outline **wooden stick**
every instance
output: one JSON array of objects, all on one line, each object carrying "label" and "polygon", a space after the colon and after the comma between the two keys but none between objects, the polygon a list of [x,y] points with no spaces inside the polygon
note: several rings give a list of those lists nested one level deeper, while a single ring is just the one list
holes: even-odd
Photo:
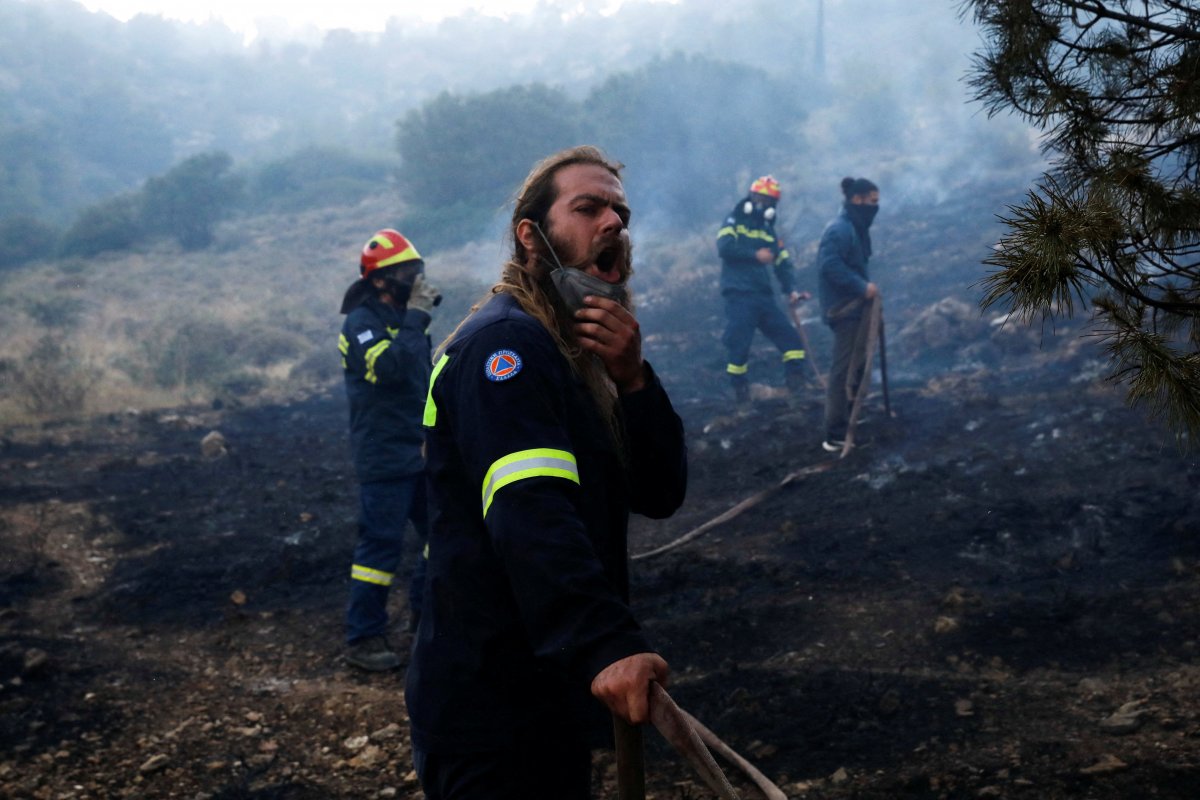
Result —
[{"label": "wooden stick", "polygon": [[789,315],[793,325],[796,329],[804,346],[807,360],[814,374],[819,386],[823,389],[827,386],[825,376],[821,372],[814,358],[812,349],[809,343],[805,327],[799,316],[798,304],[788,304]]},{"label": "wooden stick", "polygon": [[[882,302],[881,296],[877,295],[867,302],[867,307],[856,336],[855,355],[847,374],[848,381],[857,369],[861,369],[861,374],[851,409],[843,446],[839,458],[845,458],[852,448],[858,416],[869,387],[872,370],[872,363],[881,315]],[[865,342],[860,352],[858,342]],[[858,355],[861,351],[861,365]]]},{"label": "wooden stick", "polygon": [[618,786],[618,800],[645,800],[645,763],[642,731],[641,727],[632,725],[613,714],[614,733]]}]

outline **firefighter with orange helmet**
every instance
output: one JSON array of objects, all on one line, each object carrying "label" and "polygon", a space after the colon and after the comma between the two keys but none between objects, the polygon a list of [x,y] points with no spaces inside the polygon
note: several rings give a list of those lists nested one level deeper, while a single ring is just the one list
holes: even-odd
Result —
[{"label": "firefighter with orange helmet", "polygon": [[779,183],[772,175],[765,175],[752,182],[747,196],[736,205],[724,221],[717,234],[717,250],[722,262],[720,285],[726,312],[727,324],[723,337],[728,356],[727,371],[738,404],[749,401],[749,357],[755,331],[760,329],[781,352],[786,384],[794,398],[805,382],[803,370],[806,353],[800,336],[778,304],[771,280],[772,272],[786,302],[794,304],[812,295],[795,290],[794,267],[788,250],[775,229],[776,209],[782,191]]},{"label": "firefighter with orange helmet", "polygon": [[[350,595],[346,617],[347,662],[372,672],[397,668],[402,661],[388,641],[387,599],[401,561],[405,528],[410,518],[423,541],[428,530],[425,498],[422,415],[430,371],[431,345],[427,330],[440,295],[425,279],[424,261],[411,242],[394,229],[379,230],[362,249],[359,278],[346,291],[340,312],[346,316],[339,340],[348,402],[351,455],[360,487],[358,537],[352,561]],[[410,629],[420,608],[422,558],[409,585]]]}]

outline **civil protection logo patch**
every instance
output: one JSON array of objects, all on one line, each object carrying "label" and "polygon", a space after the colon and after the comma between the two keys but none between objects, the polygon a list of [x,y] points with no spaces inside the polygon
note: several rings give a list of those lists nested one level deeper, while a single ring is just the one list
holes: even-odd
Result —
[{"label": "civil protection logo patch", "polygon": [[523,363],[521,358],[515,351],[504,349],[493,353],[487,358],[484,371],[488,380],[495,382],[505,381],[514,377],[521,371]]}]

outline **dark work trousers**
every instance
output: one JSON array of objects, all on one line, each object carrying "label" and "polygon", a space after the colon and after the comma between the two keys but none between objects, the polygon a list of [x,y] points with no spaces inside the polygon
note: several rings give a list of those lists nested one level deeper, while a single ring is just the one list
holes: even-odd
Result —
[{"label": "dark work trousers", "polygon": [[728,354],[727,371],[734,380],[740,377],[744,380],[755,330],[760,330],[781,352],[785,368],[799,370],[803,367],[805,355],[803,341],[773,296],[762,292],[727,292],[723,295],[727,324],[722,340]]},{"label": "dark work trousers", "polygon": [[583,746],[554,741],[541,741],[534,743],[522,743],[503,751],[455,755],[429,754],[414,749],[414,765],[427,800],[588,800],[590,796],[591,772],[591,751]]},{"label": "dark work trousers", "polygon": [[848,370],[856,352],[861,353],[865,350],[866,341],[862,317],[858,315],[847,319],[841,319],[831,325],[834,338],[832,361],[828,377],[824,421],[826,442],[843,441],[846,435],[852,399],[858,390],[862,375],[848,376]]},{"label": "dark work trousers", "polygon": [[[362,483],[360,487],[360,513],[358,527],[358,538],[353,557],[350,594],[346,615],[346,639],[348,643],[367,637],[386,634],[388,628],[387,603],[390,588],[396,579],[403,552],[403,539],[407,523],[411,519],[422,543],[427,539],[428,523],[423,473],[394,480]],[[409,587],[410,613],[419,613],[425,559],[421,557],[417,562]]]}]

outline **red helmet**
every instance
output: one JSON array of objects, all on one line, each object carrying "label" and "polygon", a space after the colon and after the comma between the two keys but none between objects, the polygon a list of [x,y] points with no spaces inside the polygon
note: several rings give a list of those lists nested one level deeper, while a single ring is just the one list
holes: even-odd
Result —
[{"label": "red helmet", "polygon": [[772,175],[766,175],[757,179],[751,184],[750,193],[764,195],[777,200],[781,197],[781,190],[779,182]]},{"label": "red helmet", "polygon": [[423,265],[423,261],[417,250],[404,236],[394,229],[382,229],[372,236],[363,248],[360,265],[361,277],[366,278],[375,270],[394,265],[405,264]]}]

